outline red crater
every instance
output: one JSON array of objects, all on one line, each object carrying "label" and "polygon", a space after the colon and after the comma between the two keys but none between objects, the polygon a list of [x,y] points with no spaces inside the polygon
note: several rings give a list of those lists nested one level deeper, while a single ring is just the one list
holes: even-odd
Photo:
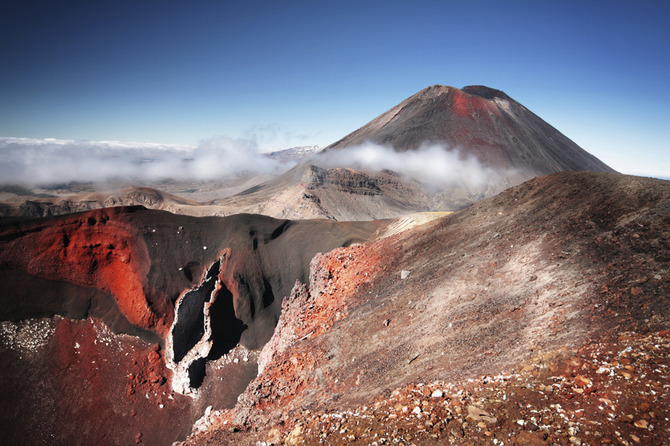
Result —
[{"label": "red crater", "polygon": [[469,118],[473,120],[483,117],[488,117],[488,113],[496,114],[498,117],[502,117],[500,111],[497,105],[492,101],[479,96],[471,95],[461,90],[453,88],[449,91],[452,98],[452,112],[462,118]]},{"label": "red crater", "polygon": [[[257,370],[256,354],[243,348],[259,349],[272,335],[283,301],[296,281],[307,282],[310,261],[315,254],[366,240],[383,224],[379,222],[342,223],[326,221],[289,221],[254,215],[198,218],[135,207],[119,207],[43,219],[1,219],[0,226],[0,367],[3,371],[0,399],[6,408],[0,415],[0,429],[10,444],[169,444],[184,437],[209,406],[214,410],[232,407]],[[197,398],[180,395],[179,381],[184,379]],[[200,283],[210,270],[214,283]],[[175,302],[180,302],[179,317],[175,318]],[[185,295],[192,296],[186,304],[178,299]],[[175,367],[187,355],[183,368]],[[174,345],[181,349],[175,357]],[[203,344],[211,347],[204,353]]]},{"label": "red crater", "polygon": [[124,219],[124,215],[116,207],[63,217],[55,225],[48,219],[42,224],[25,229],[24,235],[5,244],[0,255],[0,265],[25,271],[33,276],[49,280],[66,281],[76,285],[95,288],[113,295],[122,314],[132,325],[164,335],[171,322],[171,314],[160,316],[155,313],[147,299],[143,288],[150,265],[150,261],[146,245],[142,239],[136,236],[136,232]]}]

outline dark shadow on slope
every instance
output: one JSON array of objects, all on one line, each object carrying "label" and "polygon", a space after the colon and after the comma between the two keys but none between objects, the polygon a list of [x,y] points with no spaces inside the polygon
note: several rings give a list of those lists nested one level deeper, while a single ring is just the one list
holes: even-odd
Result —
[{"label": "dark shadow on slope", "polygon": [[200,358],[191,363],[188,370],[189,379],[189,383],[192,388],[199,388],[202,384],[204,380],[206,373],[206,358]]},{"label": "dark shadow on slope", "polygon": [[203,308],[205,303],[210,299],[216,285],[216,278],[219,274],[220,262],[216,261],[211,266],[207,272],[202,284],[185,294],[181,300],[177,312],[176,322],[172,332],[174,359],[175,362],[179,362],[188,352],[192,348],[199,342],[204,334],[204,317]]},{"label": "dark shadow on slope", "polygon": [[209,360],[216,360],[227,353],[239,343],[242,332],[248,327],[244,323],[235,316],[232,293],[222,284],[217,296],[210,308],[210,319],[212,334],[212,348],[208,356]]},{"label": "dark shadow on slope", "polygon": [[137,327],[130,323],[120,310],[117,303],[111,294],[91,287],[81,286],[67,282],[40,278],[18,269],[2,266],[0,270],[0,282],[3,288],[0,294],[0,321],[12,321],[16,322],[27,319],[40,318],[48,318],[58,315],[65,318],[78,319],[97,318],[101,320],[116,334],[123,333],[138,337],[148,342],[163,344],[163,340],[153,332]]}]

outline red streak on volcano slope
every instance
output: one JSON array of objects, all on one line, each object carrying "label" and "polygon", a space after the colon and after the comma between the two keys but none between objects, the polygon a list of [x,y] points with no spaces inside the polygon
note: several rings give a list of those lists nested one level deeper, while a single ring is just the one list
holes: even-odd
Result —
[{"label": "red streak on volcano slope", "polygon": [[481,115],[489,117],[489,113],[492,113],[500,117],[502,116],[498,107],[492,100],[488,100],[482,97],[471,95],[458,89],[452,88],[449,91],[452,101],[452,111],[461,118],[469,118],[473,120]]},{"label": "red streak on volcano slope", "polygon": [[116,208],[109,208],[63,218],[56,224],[47,219],[43,225],[30,227],[30,232],[5,244],[0,255],[0,265],[20,269],[40,278],[69,282],[83,286],[94,287],[113,294],[121,312],[132,325],[164,334],[169,326],[171,315],[161,318],[154,312],[143,290],[143,285],[150,266],[150,261],[145,243],[135,235],[133,228],[124,221],[124,214]]}]

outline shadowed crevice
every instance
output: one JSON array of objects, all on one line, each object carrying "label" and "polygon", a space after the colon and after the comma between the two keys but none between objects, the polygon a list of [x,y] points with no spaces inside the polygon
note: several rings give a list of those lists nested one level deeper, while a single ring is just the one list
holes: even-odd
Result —
[{"label": "shadowed crevice", "polygon": [[242,332],[248,327],[242,321],[235,316],[232,293],[223,285],[222,285],[209,309],[212,345],[208,359],[215,360],[226,354],[239,343]]},{"label": "shadowed crevice", "polygon": [[177,317],[171,334],[175,362],[181,361],[191,348],[193,348],[202,338],[205,333],[205,324],[203,308],[206,302],[209,301],[215,289],[220,267],[220,261],[216,261],[209,268],[201,285],[185,294],[182,298],[177,309]]},{"label": "shadowed crevice", "polygon": [[200,358],[192,362],[188,369],[188,374],[190,386],[193,388],[199,388],[202,384],[206,375],[206,358]]}]

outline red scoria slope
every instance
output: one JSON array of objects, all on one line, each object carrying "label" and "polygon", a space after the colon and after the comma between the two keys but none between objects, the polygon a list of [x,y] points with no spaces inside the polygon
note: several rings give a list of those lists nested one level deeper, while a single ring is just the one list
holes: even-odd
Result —
[{"label": "red scoria slope", "polygon": [[[44,219],[0,219],[0,362],[0,429],[11,444],[128,444],[132,442],[160,445],[183,439],[195,420],[210,406],[216,409],[231,407],[256,372],[256,353],[246,349],[259,349],[272,335],[283,301],[296,280],[307,281],[310,260],[315,254],[368,239],[382,223],[376,222],[342,223],[327,221],[289,221],[251,215],[198,218],[133,207],[105,209]],[[197,399],[178,394],[190,390]]]},{"label": "red scoria slope", "polygon": [[275,335],[260,354],[260,375],[250,384],[234,409],[216,412],[201,421],[189,444],[471,444],[539,445],[546,444],[667,444],[670,437],[670,358],[670,182],[602,173],[562,173],[538,178],[417,229],[364,245],[335,250],[312,260],[309,286],[297,285],[285,305]]},{"label": "red scoria slope", "polygon": [[[163,302],[149,300],[143,289],[146,285],[146,276],[149,271],[150,261],[146,245],[135,230],[124,219],[124,208],[111,208],[59,219],[55,225],[52,220],[46,220],[40,224],[6,230],[5,234],[11,233],[0,254],[0,263],[4,268],[17,267],[29,274],[44,279],[70,282],[75,285],[94,288],[113,295],[121,313],[132,325],[164,335],[168,329],[172,316]],[[16,235],[18,231],[24,231],[21,237]]]}]

